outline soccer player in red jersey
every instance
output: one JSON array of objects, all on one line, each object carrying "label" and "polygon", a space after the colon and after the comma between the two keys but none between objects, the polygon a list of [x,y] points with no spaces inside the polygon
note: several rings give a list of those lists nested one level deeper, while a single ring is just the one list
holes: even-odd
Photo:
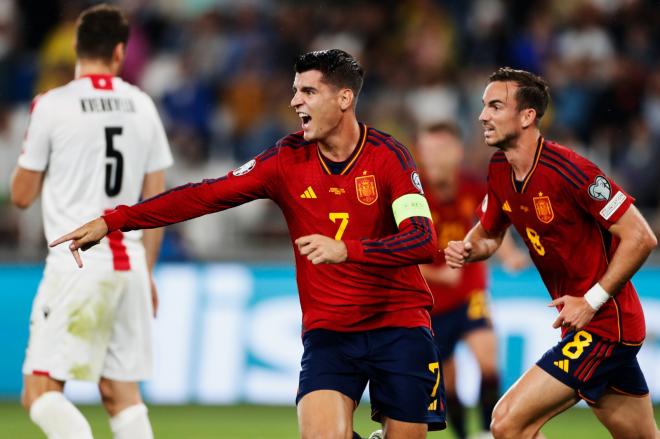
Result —
[{"label": "soccer player in red jersey", "polygon": [[[499,375],[497,365],[497,341],[490,317],[487,294],[487,267],[485,262],[470,264],[459,270],[447,266],[443,254],[439,252],[434,263],[419,266],[434,296],[434,306],[431,314],[432,326],[442,361],[448,417],[455,434],[462,439],[467,437],[465,410],[458,396],[456,386],[456,367],[453,355],[457,343],[463,340],[474,355],[481,373],[479,400],[482,430],[485,434],[490,427],[492,411],[499,397]],[[475,212],[486,192],[485,179],[476,177],[462,170],[464,151],[458,127],[449,122],[439,122],[422,129],[417,139],[415,151],[438,240],[439,247],[444,248],[449,241],[462,239],[475,223]],[[515,245],[508,232],[497,254],[505,267],[513,271],[526,266],[528,258]]]},{"label": "soccer player in red jersey", "polygon": [[491,429],[496,438],[533,438],[548,420],[584,399],[613,437],[659,438],[647,385],[636,358],[645,336],[644,318],[639,299],[630,279],[658,243],[645,220],[633,204],[634,199],[591,162],[569,149],[542,137],[538,125],[549,101],[548,87],[543,79],[525,71],[502,68],[491,75],[483,95],[483,109],[479,118],[483,125],[486,144],[497,148],[490,161],[488,177],[488,193],[478,211],[480,221],[461,241],[451,241],[444,252],[448,265],[458,269],[466,263],[486,259],[497,249],[508,226],[512,224],[524,239],[533,260],[559,312],[553,327],[562,329],[562,340],[552,348],[509,389],[495,407]]},{"label": "soccer player in red jersey", "polygon": [[237,206],[258,198],[270,198],[279,205],[285,216],[295,249],[296,274],[303,317],[303,355],[297,399],[300,432],[303,438],[351,438],[353,412],[369,382],[373,419],[383,423],[386,438],[424,438],[427,431],[445,428],[443,391],[438,354],[431,334],[429,312],[434,300],[416,264],[430,261],[438,251],[431,218],[414,161],[409,151],[393,137],[357,121],[354,109],[365,72],[348,53],[336,49],[307,53],[296,60],[291,105],[302,121],[302,131],[286,136],[252,160],[220,178],[181,186],[131,207],[123,206],[54,241],[52,245],[71,240],[70,248],[81,266],[78,250],[92,246],[111,231],[159,227]]}]

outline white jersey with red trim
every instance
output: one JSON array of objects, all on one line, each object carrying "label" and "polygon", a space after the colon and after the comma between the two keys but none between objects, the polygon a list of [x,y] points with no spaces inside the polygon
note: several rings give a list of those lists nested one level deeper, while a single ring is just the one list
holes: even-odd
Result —
[{"label": "white jersey with red trim", "polygon": [[[18,165],[23,169],[45,172],[42,193],[42,206],[45,234],[48,242],[99,216],[117,204],[134,204],[140,200],[145,174],[165,169],[173,162],[168,142],[154,103],[144,92],[118,78],[107,75],[91,75],[79,78],[35,98],[31,111],[31,116]],[[145,258],[139,230],[125,233],[112,234],[102,240],[101,244],[84,253],[85,265],[99,269],[129,270],[132,258]],[[46,264],[61,269],[77,269],[66,245],[50,249]]]}]

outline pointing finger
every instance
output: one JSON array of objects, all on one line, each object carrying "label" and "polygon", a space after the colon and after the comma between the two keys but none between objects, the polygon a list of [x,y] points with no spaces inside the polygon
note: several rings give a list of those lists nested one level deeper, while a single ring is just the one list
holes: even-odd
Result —
[{"label": "pointing finger", "polygon": [[69,233],[58,238],[53,241],[49,244],[49,247],[54,247],[64,242],[76,239],[77,235],[76,236],[76,231]]}]

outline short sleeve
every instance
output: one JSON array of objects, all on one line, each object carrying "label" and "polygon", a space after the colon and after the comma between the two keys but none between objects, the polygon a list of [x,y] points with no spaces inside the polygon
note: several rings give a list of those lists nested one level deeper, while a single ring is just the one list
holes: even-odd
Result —
[{"label": "short sleeve", "polygon": [[41,96],[36,96],[31,104],[30,117],[29,122],[23,143],[21,153],[18,159],[18,165],[22,168],[34,171],[44,171],[48,166],[51,144],[51,128],[53,115],[48,113],[48,100]]},{"label": "short sleeve", "polygon": [[421,180],[414,161],[408,150],[402,146],[397,150],[393,152],[397,154],[396,158],[389,156],[383,164],[386,170],[388,192],[390,197],[390,203],[405,195],[412,194],[424,194]]},{"label": "short sleeve", "polygon": [[501,203],[499,203],[498,198],[493,189],[489,178],[488,191],[479,207],[478,206],[475,212],[485,230],[491,234],[497,234],[506,230],[510,223],[509,219],[502,209]]},{"label": "short sleeve", "polygon": [[593,217],[602,226],[607,230],[612,225],[617,222],[635,200],[632,196],[627,193],[610,178],[601,171],[596,165],[585,159],[577,161],[579,167],[586,177],[586,183],[580,186],[579,189],[574,189],[575,198],[578,205]]},{"label": "short sleeve", "polygon": [[154,132],[153,135],[153,139],[150,145],[151,148],[145,171],[149,173],[165,169],[169,167],[173,164],[173,160],[168,140],[161,119],[153,102],[149,97],[146,97],[153,121]]}]

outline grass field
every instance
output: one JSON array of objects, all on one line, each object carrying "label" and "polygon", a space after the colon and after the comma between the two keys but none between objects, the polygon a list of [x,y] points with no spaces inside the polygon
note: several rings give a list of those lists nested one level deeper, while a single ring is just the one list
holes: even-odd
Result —
[{"label": "grass field", "polygon": [[[295,409],[291,407],[280,407],[242,405],[238,406],[150,406],[150,415],[157,439],[284,439],[297,438],[297,425]],[[548,438],[566,438],[595,439],[606,438],[610,436],[588,409],[573,408],[550,422],[543,430]],[[43,438],[43,434],[30,422],[26,413],[17,404],[0,403],[0,438],[20,439]],[[96,439],[112,439],[104,411],[98,406],[83,406],[82,411],[90,421]],[[355,422],[356,431],[366,436],[379,426],[370,420],[367,405],[363,404],[356,413]],[[453,436],[445,432],[430,433],[428,438],[441,437],[449,438]],[[656,421],[660,420],[660,407],[656,407],[655,412]]]}]

